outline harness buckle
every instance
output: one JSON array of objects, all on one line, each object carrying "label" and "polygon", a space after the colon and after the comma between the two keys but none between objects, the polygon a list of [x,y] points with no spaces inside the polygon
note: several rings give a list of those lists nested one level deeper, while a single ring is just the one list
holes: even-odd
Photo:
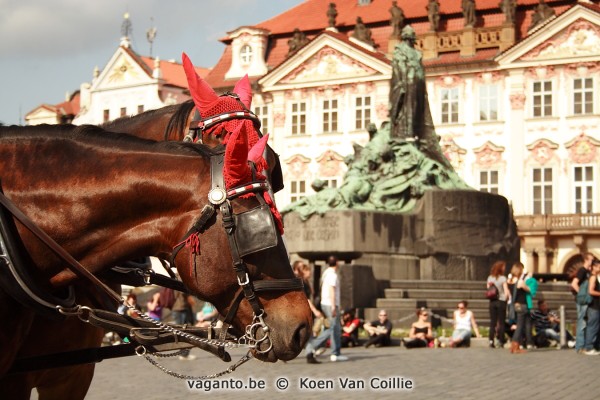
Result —
[{"label": "harness buckle", "polygon": [[244,276],[244,282],[242,282],[240,281],[240,277],[238,274],[237,279],[238,283],[240,286],[244,286],[249,284],[249,278],[247,273],[245,273]]}]

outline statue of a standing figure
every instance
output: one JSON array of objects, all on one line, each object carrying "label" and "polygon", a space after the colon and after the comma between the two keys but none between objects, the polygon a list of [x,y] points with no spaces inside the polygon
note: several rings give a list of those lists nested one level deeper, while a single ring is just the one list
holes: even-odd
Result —
[{"label": "statue of a standing figure", "polygon": [[501,0],[499,4],[499,6],[505,17],[504,23],[507,24],[513,24],[514,22],[516,7],[516,0]]},{"label": "statue of a standing figure", "polygon": [[422,63],[422,54],[414,48],[416,37],[414,30],[409,24],[402,29],[401,37],[402,41],[395,48],[392,61],[392,76],[389,103],[390,108],[391,132],[390,136],[397,138],[412,138],[421,134],[424,108],[425,90],[425,75]]},{"label": "statue of a standing figure", "polygon": [[392,6],[389,11],[391,15],[390,24],[393,30],[391,36],[391,37],[396,38],[401,38],[401,31],[404,25],[404,21],[405,17],[402,9],[397,6],[397,0],[392,1]]},{"label": "statue of a standing figure", "polygon": [[464,27],[474,27],[475,25],[476,20],[475,13],[475,0],[462,0],[462,8],[464,20]]},{"label": "statue of a standing figure", "polygon": [[439,5],[438,0],[430,0],[426,7],[428,12],[428,18],[430,26],[430,31],[436,32],[438,30],[440,18],[439,9]]},{"label": "statue of a standing figure", "polygon": [[290,55],[294,52],[302,47],[307,43],[308,43],[308,39],[304,33],[302,32],[297,28],[294,29],[293,37],[289,40],[288,41],[288,49],[289,47],[288,55]]},{"label": "statue of a standing figure", "polygon": [[338,14],[335,3],[331,2],[327,11],[328,23],[329,28],[334,28],[336,24],[336,18]]},{"label": "statue of a standing figure", "polygon": [[356,38],[356,39],[368,44],[374,47],[374,43],[371,37],[371,32],[369,28],[365,25],[360,15],[356,20],[356,24],[352,37]]},{"label": "statue of a standing figure", "polygon": [[531,24],[527,31],[529,31],[548,19],[552,17],[556,14],[555,10],[550,7],[546,4],[544,0],[540,0],[538,6],[537,4],[536,10],[533,14]]}]

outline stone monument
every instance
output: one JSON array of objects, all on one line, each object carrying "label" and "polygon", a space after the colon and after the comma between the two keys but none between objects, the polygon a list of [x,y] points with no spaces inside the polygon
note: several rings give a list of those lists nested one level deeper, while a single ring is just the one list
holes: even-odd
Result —
[{"label": "stone monument", "polygon": [[[308,259],[312,264],[333,254],[348,264],[352,262],[351,268],[341,268],[342,275],[353,269],[362,271],[356,279],[361,280],[369,292],[373,290],[363,266],[372,266],[373,276],[380,283],[394,279],[485,280],[492,262],[502,259],[512,262],[518,258],[519,242],[510,204],[503,196],[473,190],[462,180],[442,153],[429,110],[421,54],[414,48],[415,32],[408,24],[402,30],[402,42],[396,46],[392,63],[393,70],[390,88],[390,121],[384,122],[380,128],[368,127],[370,140],[364,147],[354,144],[354,154],[345,158],[348,168],[340,188],[327,188],[317,182],[312,186],[317,192],[283,208],[286,230],[286,242],[291,255]],[[350,305],[356,307],[368,306],[355,299]]]}]

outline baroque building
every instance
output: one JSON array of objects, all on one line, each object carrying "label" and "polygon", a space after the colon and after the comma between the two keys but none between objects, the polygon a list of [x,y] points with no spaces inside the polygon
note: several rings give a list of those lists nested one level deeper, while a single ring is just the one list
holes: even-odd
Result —
[{"label": "baroque building", "polygon": [[[353,144],[364,145],[369,139],[369,130],[387,121],[391,72],[390,58],[403,25],[410,24],[415,30],[426,70],[430,108],[444,154],[464,180],[475,189],[504,195],[512,203],[521,239],[522,261],[539,274],[565,274],[580,262],[580,252],[591,251],[600,257],[600,80],[600,7],[597,0],[475,0],[473,8],[464,11],[459,0],[308,0],[289,10],[257,25],[238,27],[220,39],[225,47],[222,57],[212,69],[200,72],[218,92],[230,90],[238,79],[248,73],[254,88],[253,110],[262,121],[263,132],[270,133],[270,143],[281,156],[285,187],[276,197],[280,208],[312,192],[311,183],[318,178],[331,186],[339,186],[347,169],[344,160],[354,152]],[[81,87],[79,111],[73,121],[102,123],[107,109],[111,120],[123,111],[116,98],[128,98],[132,108],[143,98],[152,100],[147,107],[185,100],[185,81],[168,80],[164,63],[138,56],[123,45],[89,87]],[[153,85],[153,95],[149,97],[127,85],[130,68]],[[114,85],[115,98],[102,97],[110,94],[110,84]],[[172,74],[179,66],[175,63],[169,67]],[[127,60],[124,73],[119,72]]]}]

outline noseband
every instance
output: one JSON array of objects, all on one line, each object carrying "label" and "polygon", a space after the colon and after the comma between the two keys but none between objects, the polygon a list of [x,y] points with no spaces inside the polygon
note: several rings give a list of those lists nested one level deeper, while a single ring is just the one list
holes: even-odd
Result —
[{"label": "noseband", "polygon": [[[220,333],[220,339],[224,340],[228,330],[232,323],[241,302],[245,298],[253,309],[253,321],[246,327],[244,335],[238,340],[252,348],[259,353],[268,353],[273,345],[269,337],[270,329],[264,320],[266,313],[256,293],[270,291],[286,291],[301,290],[304,282],[299,278],[250,281],[244,257],[277,246],[279,238],[272,214],[264,198],[263,192],[270,192],[269,182],[256,180],[247,184],[227,190],[223,179],[224,151],[211,155],[211,189],[208,195],[209,204],[204,207],[200,216],[178,245],[174,249],[172,257],[172,266],[178,251],[195,240],[189,240],[205,231],[208,223],[217,211],[221,213],[223,227],[227,235],[234,270],[241,289],[233,300],[223,321],[224,325]],[[231,112],[199,121],[193,130],[199,129],[204,130],[216,123],[231,119],[247,118],[260,125],[258,119],[249,110],[239,112]],[[239,214],[234,213],[230,200],[253,193],[261,204],[257,207]],[[255,166],[250,163],[253,178],[256,174]],[[184,141],[194,141],[194,136],[188,135]]]}]

